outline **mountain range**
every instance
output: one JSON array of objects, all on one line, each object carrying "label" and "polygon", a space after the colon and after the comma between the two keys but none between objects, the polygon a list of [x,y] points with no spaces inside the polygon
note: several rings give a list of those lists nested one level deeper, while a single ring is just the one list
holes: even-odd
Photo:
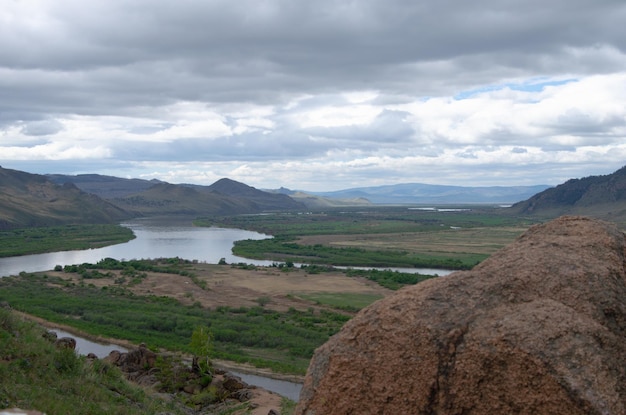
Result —
[{"label": "mountain range", "polygon": [[580,179],[572,179],[553,188],[547,186],[473,187],[428,185],[418,183],[356,188],[330,192],[304,192],[281,188],[277,190],[261,190],[227,178],[221,179],[209,186],[185,184],[172,184],[157,180],[128,179],[94,174],[78,175],[38,175],[0,167],[0,229],[68,223],[112,223],[138,216],[186,214],[195,216],[212,215],[251,214],[273,211],[297,211],[347,206],[368,206],[379,204],[512,204],[509,210],[513,214],[549,218],[567,214],[580,214],[616,221],[626,221],[626,167],[606,176],[591,176]]},{"label": "mountain range", "polygon": [[400,184],[357,188],[328,192],[312,192],[311,194],[334,199],[349,199],[353,200],[364,199],[376,204],[457,204],[461,203],[476,204],[488,203],[493,204],[511,204],[528,198],[548,188],[548,185],[520,186],[509,186],[473,187],[442,185],[434,185],[417,183]]}]

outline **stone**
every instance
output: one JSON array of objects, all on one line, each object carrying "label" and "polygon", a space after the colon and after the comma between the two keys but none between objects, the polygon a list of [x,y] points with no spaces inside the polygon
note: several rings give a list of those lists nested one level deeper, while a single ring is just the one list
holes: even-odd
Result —
[{"label": "stone", "polygon": [[300,415],[345,414],[565,414],[626,414],[626,243],[624,234],[612,224],[583,217],[562,217],[548,223],[533,226],[512,243],[469,271],[458,272],[402,289],[362,310],[325,344],[316,350],[309,367],[295,413]]},{"label": "stone", "polygon": [[65,348],[75,350],[76,346],[76,341],[74,338],[70,337],[61,337],[54,341],[55,346],[59,348]]},{"label": "stone", "polygon": [[247,383],[244,382],[240,377],[233,375],[229,373],[224,374],[223,387],[224,389],[230,392],[234,392],[248,387]]}]

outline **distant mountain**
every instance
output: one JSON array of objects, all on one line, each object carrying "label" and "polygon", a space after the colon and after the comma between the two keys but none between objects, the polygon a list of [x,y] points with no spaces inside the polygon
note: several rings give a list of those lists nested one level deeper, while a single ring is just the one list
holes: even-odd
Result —
[{"label": "distant mountain", "polygon": [[310,209],[320,209],[338,207],[371,206],[372,204],[370,201],[364,198],[333,198],[316,195],[300,191],[294,191],[281,187],[280,189],[271,191],[272,192],[287,195],[291,198],[303,204]]},{"label": "distant mountain", "polygon": [[304,209],[304,205],[285,195],[275,194],[262,191],[236,181],[224,178],[209,186],[186,184],[172,184],[156,180],[126,179],[116,177],[93,174],[73,175],[47,175],[51,179],[58,183],[72,183],[84,191],[92,193],[108,200],[121,208],[143,215],[170,215],[175,214],[198,215],[220,215],[250,213],[258,213],[266,211],[274,211]]},{"label": "distant mountain", "polygon": [[402,184],[355,188],[329,192],[308,192],[312,194],[329,198],[352,199],[362,198],[378,204],[448,204],[471,203],[486,203],[509,204],[526,199],[537,193],[546,189],[548,185],[522,186],[516,186],[506,187],[502,186],[482,187],[471,187],[423,184],[417,183]]},{"label": "distant mountain", "polygon": [[275,210],[296,210],[304,208],[303,204],[293,199],[287,195],[274,193],[263,191],[239,182],[227,178],[223,178],[211,185],[202,189],[214,193],[247,200],[253,202],[260,211]]},{"label": "distant mountain", "polygon": [[566,182],[555,187],[543,191],[531,197],[512,206],[511,211],[521,214],[526,214],[547,217],[554,217],[566,214],[574,214],[591,216],[604,219],[621,221],[626,220],[626,166],[609,175],[591,176],[579,179],[571,179]]},{"label": "distant mountain", "polygon": [[28,173],[15,170],[0,168],[0,229],[6,229],[22,227],[45,226],[64,224],[89,223],[114,223],[131,217],[130,213],[117,206],[94,195],[82,191],[72,184],[59,185],[49,180],[46,176]]},{"label": "distant mountain", "polygon": [[235,198],[206,191],[201,191],[193,187],[163,183],[158,183],[148,189],[136,194],[110,200],[117,205],[127,210],[145,215],[210,215],[214,214],[219,215],[251,213],[259,212],[259,208],[254,202],[241,198]]}]

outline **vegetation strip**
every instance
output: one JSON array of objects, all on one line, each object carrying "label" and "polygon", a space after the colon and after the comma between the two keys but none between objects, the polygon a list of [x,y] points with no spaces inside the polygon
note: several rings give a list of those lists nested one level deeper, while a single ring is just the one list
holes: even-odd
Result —
[{"label": "vegetation strip", "polygon": [[0,257],[5,257],[69,250],[78,250],[103,247],[129,241],[135,238],[132,230],[118,225],[98,224],[94,225],[71,225],[47,227],[27,228],[0,231]]}]

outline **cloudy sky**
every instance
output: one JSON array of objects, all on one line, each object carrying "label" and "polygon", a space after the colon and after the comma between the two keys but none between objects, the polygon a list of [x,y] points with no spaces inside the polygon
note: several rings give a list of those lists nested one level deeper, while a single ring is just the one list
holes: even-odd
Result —
[{"label": "cloudy sky", "polygon": [[498,185],[558,184],[568,179],[610,173],[626,164],[626,8],[625,0],[207,0],[3,0],[0,9],[0,166],[37,173],[94,173],[203,184],[227,177],[256,187],[325,190],[411,182],[473,186]]}]

